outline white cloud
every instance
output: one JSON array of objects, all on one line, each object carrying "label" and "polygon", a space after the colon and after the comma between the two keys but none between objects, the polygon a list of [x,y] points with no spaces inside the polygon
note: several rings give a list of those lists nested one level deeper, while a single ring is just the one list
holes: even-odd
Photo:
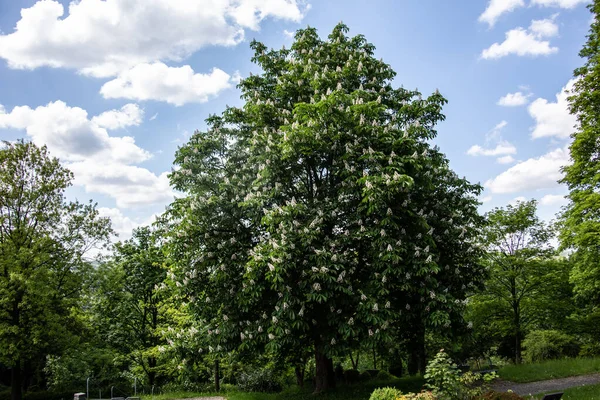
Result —
[{"label": "white cloud", "polygon": [[290,31],[286,29],[284,29],[283,32],[286,37],[293,39],[295,35],[295,33],[294,31]]},{"label": "white cloud", "polygon": [[[501,156],[505,155],[516,154],[517,150],[515,146],[508,142],[502,139],[501,130],[509,124],[503,120],[494,127],[491,131],[486,134],[486,143],[489,147],[490,142],[494,142],[496,143],[495,147],[487,148],[477,145],[473,145],[467,150],[466,154],[472,156]],[[501,157],[502,159],[506,157]]]},{"label": "white cloud", "polygon": [[507,142],[502,142],[497,145],[493,148],[489,149],[484,148],[478,145],[474,145],[468,149],[467,154],[473,156],[496,156],[510,154],[516,154],[517,150],[516,150],[515,146]]},{"label": "white cloud", "polygon": [[155,222],[157,215],[156,213],[142,219],[137,218],[133,219],[125,215],[121,210],[117,208],[99,207],[98,210],[100,216],[110,218],[112,227],[115,232],[118,236],[117,240],[122,241],[130,239],[134,230],[142,226],[148,226]]},{"label": "white cloud", "polygon": [[516,92],[514,93],[509,93],[499,99],[497,104],[501,106],[512,107],[521,106],[527,104],[528,99],[531,95],[530,94],[526,95],[521,92]]},{"label": "white cloud", "polygon": [[511,155],[507,155],[502,157],[497,158],[497,160],[496,161],[501,164],[509,164],[514,162],[515,160]]},{"label": "white cloud", "polygon": [[114,163],[107,164],[100,166],[95,162],[84,161],[68,164],[68,168],[73,171],[75,177],[74,184],[85,187],[86,192],[103,194],[115,199],[117,207],[126,208],[132,208],[154,204],[165,204],[173,200],[174,194],[170,187],[167,171],[158,176],[147,169],[136,166]]},{"label": "white cloud", "polygon": [[532,158],[518,163],[494,178],[487,181],[484,186],[493,193],[515,193],[520,191],[553,188],[559,186],[558,181],[563,177],[560,168],[569,163],[569,152],[567,148],[559,148],[537,158]]},{"label": "white cloud", "polygon": [[160,62],[150,64],[142,63],[122,73],[115,79],[105,83],[101,88],[100,93],[106,98],[122,98],[138,100],[153,100],[164,101],[178,106],[192,102],[207,102],[210,96],[215,96],[224,90],[232,87],[233,77],[216,67],[209,74],[194,73],[193,69],[188,65],[180,67],[170,67]]},{"label": "white cloud", "polygon": [[103,162],[136,163],[144,161],[150,158],[151,154],[137,146],[133,138],[128,136],[119,137],[109,136],[107,128],[122,127],[132,125],[138,125],[141,121],[142,114],[136,105],[128,105],[120,110],[111,110],[89,120],[87,111],[77,107],[71,107],[61,101],[56,101],[33,109],[28,106],[16,106],[10,113],[0,112],[0,129],[12,129],[25,130],[28,136],[38,145],[47,145],[52,154],[66,161],[80,161],[92,158]]},{"label": "white cloud", "polygon": [[531,5],[538,5],[548,7],[556,7],[570,9],[568,8],[573,8],[581,4],[589,3],[589,0],[532,0]]},{"label": "white cloud", "polygon": [[575,131],[575,126],[577,122],[575,115],[570,114],[568,107],[568,102],[569,92],[573,87],[576,79],[571,79],[563,89],[556,96],[556,102],[548,102],[548,100],[541,98],[536,99],[529,105],[528,110],[531,117],[535,120],[536,124],[532,132],[532,138],[553,137],[562,139],[569,138],[571,134]]},{"label": "white cloud", "polygon": [[137,126],[142,123],[144,112],[137,104],[127,104],[119,110],[112,110],[104,112],[99,115],[92,118],[92,122],[98,126],[113,130],[129,126]]},{"label": "white cloud", "polygon": [[24,8],[13,32],[0,35],[0,58],[6,59],[10,68],[32,69],[44,66],[76,69],[85,74],[100,77],[113,76],[140,63],[149,63],[161,60],[171,60],[180,61],[201,48],[214,45],[223,46],[235,45],[242,40],[246,29],[257,30],[264,19],[271,18],[300,22],[308,8],[302,0],[189,0],[83,0],[70,2],[67,13],[61,3],[55,0],[40,0],[28,8]]},{"label": "white cloud", "polygon": [[494,26],[498,18],[502,15],[506,13],[511,12],[520,7],[524,7],[525,5],[524,0],[490,0],[486,9],[479,17],[479,21],[487,23],[490,27]]},{"label": "white cloud", "polygon": [[158,113],[156,113],[148,119],[151,121],[155,120],[158,116]]},{"label": "white cloud", "polygon": [[568,199],[563,195],[557,195],[550,194],[543,196],[540,200],[540,205],[545,206],[560,206],[565,205],[568,203]]},{"label": "white cloud", "polygon": [[558,26],[554,23],[553,19],[533,20],[528,30],[520,27],[511,30],[506,33],[504,42],[492,44],[489,48],[483,50],[481,57],[484,59],[498,59],[513,54],[520,56],[534,56],[549,55],[558,52],[558,48],[551,46],[549,41],[542,39],[552,37],[558,35]]},{"label": "white cloud", "polygon": [[100,193],[114,198],[118,207],[131,207],[169,202],[173,198],[166,172],[158,176],[148,170],[134,165],[147,160],[151,157],[150,153],[136,145],[134,139],[128,136],[119,137],[109,136],[107,128],[114,129],[140,124],[143,113],[136,105],[130,104],[118,110],[110,110],[90,119],[86,111],[78,107],[70,107],[60,100],[32,109],[28,106],[16,107],[9,113],[0,112],[0,129],[6,128],[24,130],[34,143],[41,145],[47,145],[52,154],[61,158],[65,164],[75,175],[74,184],[83,186],[87,192]]},{"label": "white cloud", "polygon": [[492,196],[486,196],[481,199],[482,204],[483,203],[487,203],[491,201],[492,200]]}]

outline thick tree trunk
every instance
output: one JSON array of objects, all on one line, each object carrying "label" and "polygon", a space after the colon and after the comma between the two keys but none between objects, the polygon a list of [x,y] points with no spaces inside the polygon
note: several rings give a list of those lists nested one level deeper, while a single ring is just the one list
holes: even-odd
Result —
[{"label": "thick tree trunk", "polygon": [[418,373],[425,375],[426,362],[425,345],[425,328],[422,322],[420,322],[414,325],[414,331],[410,343],[411,348],[408,361],[408,371],[410,375],[415,375]]},{"label": "thick tree trunk", "polygon": [[148,377],[148,382],[149,386],[153,386],[155,384],[156,374],[155,367],[156,369],[157,361],[155,357],[149,357],[148,360],[148,370],[149,368]]},{"label": "thick tree trunk", "polygon": [[306,365],[296,365],[295,368],[295,373],[297,385],[300,387],[304,386],[305,366]]},{"label": "thick tree trunk", "polygon": [[315,387],[314,394],[321,393],[336,386],[335,376],[333,366],[333,361],[324,354],[321,348],[318,343],[315,346],[315,364],[316,368],[315,375]]},{"label": "thick tree trunk", "polygon": [[22,382],[21,367],[21,363],[19,359],[13,366],[11,370],[11,400],[22,400]]},{"label": "thick tree trunk", "polygon": [[219,392],[220,390],[220,373],[219,368],[220,370],[219,359],[215,360],[214,372],[215,384],[215,388],[216,392]]}]

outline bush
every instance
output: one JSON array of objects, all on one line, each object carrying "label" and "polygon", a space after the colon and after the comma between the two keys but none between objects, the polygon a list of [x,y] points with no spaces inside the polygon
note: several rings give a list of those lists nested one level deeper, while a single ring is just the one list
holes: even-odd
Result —
[{"label": "bush", "polygon": [[360,381],[367,381],[371,379],[372,377],[372,376],[368,371],[364,371],[360,373],[359,378]]},{"label": "bush", "polygon": [[574,337],[559,331],[553,330],[534,330],[528,334],[523,342],[523,346],[525,350],[523,354],[526,362],[535,362],[566,357],[574,357],[578,355],[579,351],[579,346]]},{"label": "bush", "polygon": [[426,391],[427,392],[415,393],[409,393],[402,395],[396,399],[399,400],[437,400],[437,399],[432,392]]},{"label": "bush", "polygon": [[426,369],[425,378],[427,382],[426,387],[432,391],[435,396],[445,399],[454,399],[459,398],[462,387],[459,372],[455,364],[451,360],[449,356],[441,349],[432,361],[427,365]]},{"label": "bush", "polygon": [[244,372],[239,375],[238,380],[238,387],[241,391],[250,392],[278,392],[282,390],[281,384],[271,369],[262,368],[264,369],[257,369],[250,372]]},{"label": "bush", "polygon": [[346,370],[343,372],[344,376],[344,380],[346,384],[352,384],[357,383],[360,379],[360,373],[358,370],[354,369],[349,369],[351,370]]},{"label": "bush", "polygon": [[395,388],[387,387],[383,388],[379,388],[374,390],[370,396],[369,400],[395,400],[399,399],[402,395],[401,391]]},{"label": "bush", "polygon": [[394,376],[387,371],[383,370],[381,370],[377,373],[376,377],[377,379],[382,380],[389,380],[395,378]]},{"label": "bush", "polygon": [[512,392],[499,392],[491,391],[477,398],[477,400],[525,400],[525,398],[518,395]]}]

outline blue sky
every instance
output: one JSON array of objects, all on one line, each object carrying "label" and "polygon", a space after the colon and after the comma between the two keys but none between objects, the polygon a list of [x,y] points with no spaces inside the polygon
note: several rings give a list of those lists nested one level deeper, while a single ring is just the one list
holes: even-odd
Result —
[{"label": "blue sky", "polygon": [[565,188],[557,184],[560,166],[568,162],[568,146],[574,120],[567,112],[564,88],[571,84],[572,71],[583,63],[578,56],[592,19],[584,0],[466,0],[459,2],[436,0],[378,0],[374,1],[328,0],[80,0],[76,2],[45,0],[0,0],[0,140],[28,139],[47,147],[75,172],[75,183],[67,195],[80,200],[94,199],[124,238],[137,225],[147,223],[169,203],[173,195],[166,174],[170,171],[175,150],[196,129],[203,130],[206,116],[223,111],[225,105],[241,104],[235,81],[259,70],[250,61],[249,41],[255,38],[274,48],[291,45],[290,33],[310,24],[325,37],[340,20],[349,26],[351,35],[364,34],[377,48],[376,53],[397,72],[395,84],[429,93],[439,89],[449,102],[444,111],[448,119],[440,125],[436,141],[459,174],[484,185],[482,210],[504,205],[519,198],[537,198],[540,202],[540,216],[549,220],[564,203]]}]

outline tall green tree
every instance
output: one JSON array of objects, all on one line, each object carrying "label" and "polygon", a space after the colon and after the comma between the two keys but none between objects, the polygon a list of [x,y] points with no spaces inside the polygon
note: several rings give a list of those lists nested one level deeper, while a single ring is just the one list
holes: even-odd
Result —
[{"label": "tall green tree", "polygon": [[165,283],[167,270],[160,235],[149,227],[141,227],[133,231],[132,239],[116,243],[112,259],[100,267],[97,274],[99,282],[94,301],[95,315],[95,323],[104,333],[105,341],[126,357],[133,366],[141,371],[145,382],[150,385],[154,385],[161,370],[158,360],[158,348],[165,342],[160,331],[166,328],[168,309],[168,296],[162,288]]},{"label": "tall green tree", "polygon": [[94,204],[83,204],[65,201],[64,192],[72,180],[72,173],[60,165],[58,159],[51,157],[45,147],[40,148],[29,142],[19,141],[15,143],[4,142],[0,152],[0,361],[11,368],[12,400],[22,399],[22,373],[24,366],[41,354],[59,353],[68,342],[70,335],[69,328],[73,327],[72,308],[77,305],[84,273],[89,264],[85,257],[90,250],[106,242],[110,234],[110,221],[99,216]]},{"label": "tall green tree", "polygon": [[565,175],[562,182],[567,184],[570,192],[568,197],[570,201],[563,214],[563,226],[560,237],[562,246],[573,250],[572,256],[574,267],[571,278],[574,285],[575,294],[580,303],[586,306],[586,315],[596,315],[595,319],[600,318],[600,165],[600,98],[598,94],[600,87],[600,1],[595,0],[588,6],[594,17],[586,42],[580,54],[585,64],[574,72],[576,79],[569,99],[571,112],[577,116],[578,125],[570,148],[571,164],[564,168]]},{"label": "tall green tree", "polygon": [[444,155],[429,143],[436,135],[436,124],[445,118],[441,112],[446,100],[437,92],[424,99],[419,92],[391,86],[395,73],[388,65],[374,57],[374,47],[361,36],[346,37],[347,27],[340,23],[325,41],[311,28],[298,31],[291,49],[269,50],[264,44],[253,41],[254,60],[264,71],[239,82],[245,104],[208,119],[208,131],[195,133],[188,143],[178,150],[171,180],[176,189],[188,194],[170,206],[173,234],[171,248],[176,276],[199,322],[209,327],[213,351],[256,347],[277,352],[313,347],[316,366],[316,393],[335,385],[331,358],[359,341],[369,348],[393,340],[399,334],[410,334],[412,321],[449,329],[480,272],[476,262],[479,252],[473,241],[479,224],[476,196],[481,189],[452,172]]},{"label": "tall green tree", "polygon": [[[560,286],[568,282],[568,263],[556,257],[556,251],[551,245],[553,230],[536,216],[537,203],[535,199],[496,209],[486,214],[486,226],[483,233],[483,241],[487,249],[484,262],[488,269],[489,274],[482,292],[473,297],[471,304],[472,313],[479,321],[479,325],[484,325],[490,329],[487,334],[508,336],[512,338],[513,344],[512,349],[515,362],[521,362],[522,340],[527,329],[533,324],[538,323],[542,326],[543,319],[553,310],[548,304],[539,304],[553,297],[558,299],[560,294],[566,290]],[[567,287],[566,294],[568,298],[569,291]]]}]

